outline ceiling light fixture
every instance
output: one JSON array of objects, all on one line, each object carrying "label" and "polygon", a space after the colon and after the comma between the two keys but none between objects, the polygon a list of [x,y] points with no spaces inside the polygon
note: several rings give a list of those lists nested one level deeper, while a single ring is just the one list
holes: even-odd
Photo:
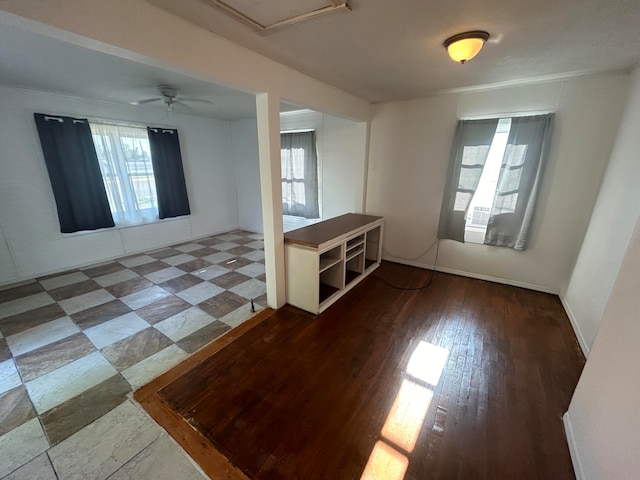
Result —
[{"label": "ceiling light fixture", "polygon": [[489,33],[485,31],[471,31],[469,32],[461,33],[453,36],[444,41],[444,46],[453,60],[462,64],[476,56],[482,48],[484,44],[490,37]]}]

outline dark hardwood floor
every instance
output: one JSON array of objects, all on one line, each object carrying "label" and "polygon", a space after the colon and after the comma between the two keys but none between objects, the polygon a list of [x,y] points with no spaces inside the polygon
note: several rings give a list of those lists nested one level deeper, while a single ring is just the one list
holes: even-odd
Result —
[{"label": "dark hardwood floor", "polygon": [[[317,318],[288,307],[253,322],[253,328],[200,355],[136,397],[199,462],[212,478],[299,479],[572,479],[574,475],[561,421],[584,364],[584,358],[557,296],[445,274],[436,274],[431,285],[425,290],[397,290],[382,281],[409,288],[427,284],[432,272],[385,262],[379,270]],[[213,473],[212,458],[219,454],[233,464]],[[208,454],[211,444],[219,453]]]}]

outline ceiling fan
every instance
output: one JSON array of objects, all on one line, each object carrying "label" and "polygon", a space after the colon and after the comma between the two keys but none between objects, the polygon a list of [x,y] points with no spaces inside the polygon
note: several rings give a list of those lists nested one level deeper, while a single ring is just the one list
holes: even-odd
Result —
[{"label": "ceiling fan", "polygon": [[175,107],[176,103],[187,108],[193,108],[187,104],[190,103],[194,103],[213,104],[210,100],[205,99],[185,97],[179,96],[177,88],[167,85],[157,85],[156,89],[157,89],[159,96],[132,102],[133,105],[142,105],[155,102],[164,102],[167,106],[168,111],[172,111]]}]

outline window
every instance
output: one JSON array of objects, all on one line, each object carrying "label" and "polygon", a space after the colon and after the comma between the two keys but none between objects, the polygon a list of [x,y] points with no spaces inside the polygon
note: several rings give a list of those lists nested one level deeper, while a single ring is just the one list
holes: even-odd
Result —
[{"label": "window", "polygon": [[497,126],[478,185],[477,189],[471,200],[465,222],[465,231],[464,240],[468,242],[483,244],[488,223],[493,205],[502,160],[505,150],[511,124],[511,118],[499,120]]},{"label": "window", "polygon": [[318,181],[318,165],[316,148],[315,131],[297,132],[281,133],[281,166],[282,188],[282,205],[284,214],[312,219],[319,218]]},{"label": "window", "polygon": [[549,147],[552,127],[553,114],[494,119],[459,121],[453,142],[438,231],[438,238],[487,244],[525,250]]},{"label": "window", "polygon": [[112,215],[116,225],[131,225],[152,221],[158,218],[158,208],[154,173],[151,158],[149,140],[146,128],[130,127],[96,123],[90,123],[92,135]]},{"label": "window", "polygon": [[61,233],[67,233],[138,224],[168,218],[189,215],[190,209],[177,130],[151,127],[143,128],[90,122],[86,119],[33,113],[56,205]]}]

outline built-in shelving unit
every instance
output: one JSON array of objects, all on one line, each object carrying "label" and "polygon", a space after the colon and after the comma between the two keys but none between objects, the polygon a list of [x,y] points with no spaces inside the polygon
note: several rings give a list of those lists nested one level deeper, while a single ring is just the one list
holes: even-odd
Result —
[{"label": "built-in shelving unit", "polygon": [[287,295],[287,303],[313,313],[321,313],[380,265],[382,247],[383,221],[382,217],[356,214],[348,214],[285,233],[285,252]]}]

